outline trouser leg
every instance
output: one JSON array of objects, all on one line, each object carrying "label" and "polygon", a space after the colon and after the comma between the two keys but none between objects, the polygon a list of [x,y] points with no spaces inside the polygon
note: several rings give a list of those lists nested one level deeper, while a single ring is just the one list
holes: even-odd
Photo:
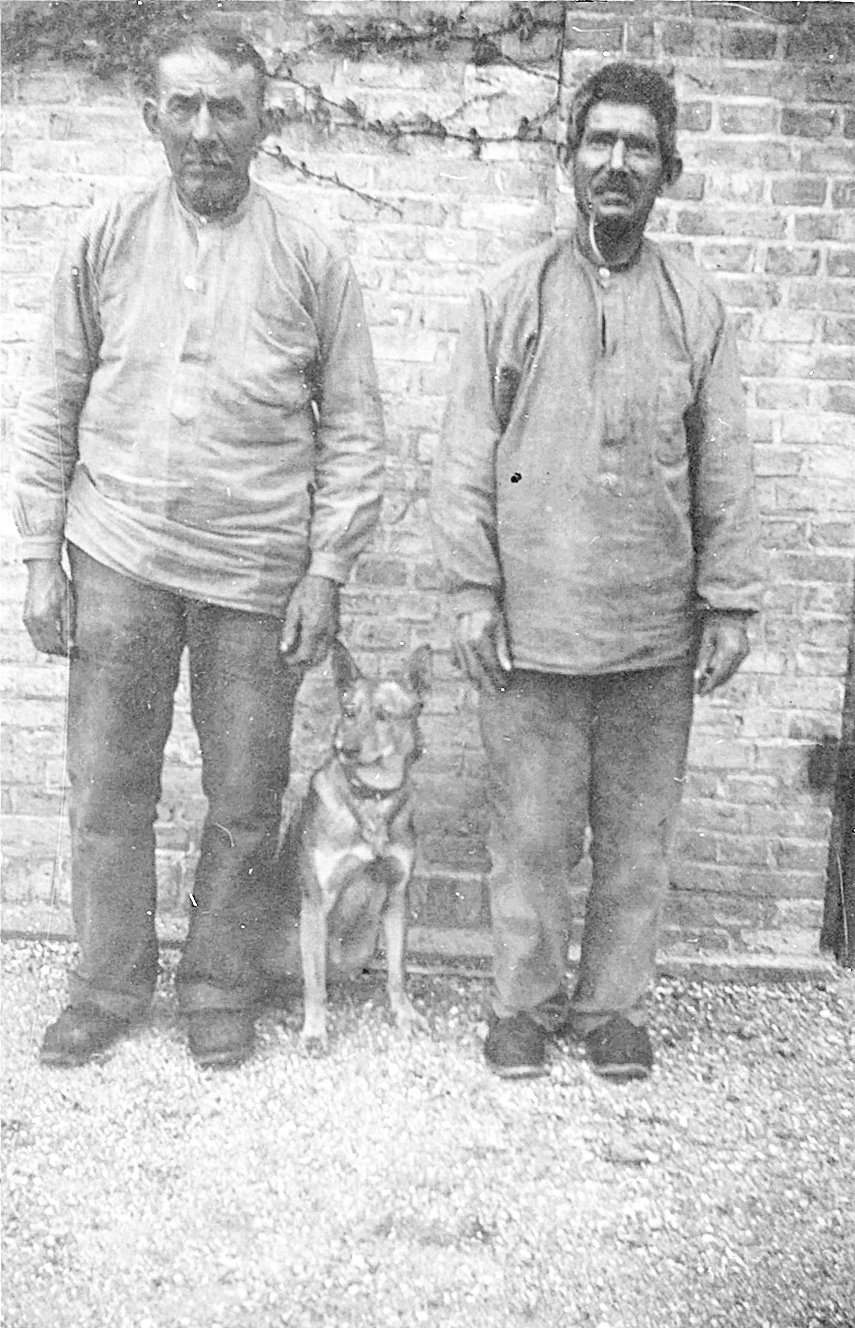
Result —
[{"label": "trouser leg", "polygon": [[493,1009],[501,1018],[522,1010],[532,1013],[561,990],[566,968],[570,901],[569,888],[570,874],[582,855],[588,818],[588,739],[591,717],[589,680],[519,670],[502,691],[483,689],[480,699],[480,725],[488,769],[490,808],[489,850],[491,859],[490,898],[494,952]]},{"label": "trouser leg", "polygon": [[591,784],[592,882],[587,903],[578,977],[573,999],[574,1025],[584,1034],[617,1012],[642,1023],[640,1005],[653,980],[662,913],[669,885],[667,858],[671,827],[679,801],[692,716],[693,696],[692,666],[688,661],[672,666],[603,676],[594,680],[595,712],[592,740]]},{"label": "trouser leg", "polygon": [[303,673],[284,663],[278,648],[282,624],[277,618],[197,604],[188,610],[192,715],[202,750],[202,778],[208,806],[192,893],[189,931],[176,979],[182,1011],[245,1009],[257,998],[262,984],[262,947],[273,916],[273,863],[278,842],[282,797],[288,780],[290,744],[295,698]]},{"label": "trouser leg", "polygon": [[69,554],[76,605],[76,656],[70,663],[68,722],[73,916],[80,954],[70,982],[71,1004],[90,1002],[120,1017],[136,1017],[148,1009],[157,976],[158,956],[155,923],[156,893],[154,823],[160,791],[163,754],[170,727],[183,641],[183,614],[176,596],[113,572],[73,547]]}]

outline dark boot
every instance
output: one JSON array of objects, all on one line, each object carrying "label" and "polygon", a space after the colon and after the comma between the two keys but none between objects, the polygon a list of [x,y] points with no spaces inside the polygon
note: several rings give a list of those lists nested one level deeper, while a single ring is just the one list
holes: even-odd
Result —
[{"label": "dark boot", "polygon": [[105,1051],[114,1043],[126,1035],[130,1028],[130,1020],[120,1017],[91,1004],[67,1006],[55,1022],[49,1025],[45,1032],[40,1053],[41,1063],[48,1066],[64,1067],[79,1066]]},{"label": "dark boot", "polygon": [[192,1012],[188,1017],[188,1039],[190,1052],[198,1065],[203,1068],[228,1068],[240,1064],[251,1055],[254,1044],[255,1019],[253,1012],[246,1010],[204,1010]]}]

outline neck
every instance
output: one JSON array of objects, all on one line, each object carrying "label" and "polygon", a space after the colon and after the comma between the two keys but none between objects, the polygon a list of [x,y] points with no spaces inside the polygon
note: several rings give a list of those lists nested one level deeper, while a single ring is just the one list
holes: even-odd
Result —
[{"label": "neck", "polygon": [[576,228],[578,241],[582,253],[595,265],[613,270],[630,266],[638,255],[643,239],[643,231],[631,230],[619,233],[611,233],[595,220],[593,213],[588,212],[587,216],[579,214]]}]

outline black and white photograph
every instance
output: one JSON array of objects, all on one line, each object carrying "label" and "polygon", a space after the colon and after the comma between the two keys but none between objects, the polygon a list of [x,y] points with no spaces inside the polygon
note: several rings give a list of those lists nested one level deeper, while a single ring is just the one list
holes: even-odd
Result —
[{"label": "black and white photograph", "polygon": [[855,1328],[855,0],[1,0],[2,738],[2,1278],[0,1322],[16,1328]]}]

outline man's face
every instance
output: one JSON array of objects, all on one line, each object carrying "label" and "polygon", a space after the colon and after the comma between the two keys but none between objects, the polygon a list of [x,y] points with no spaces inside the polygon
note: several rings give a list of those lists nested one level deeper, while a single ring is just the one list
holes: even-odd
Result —
[{"label": "man's face", "polygon": [[262,98],[255,70],[250,64],[233,69],[213,52],[201,49],[173,52],[160,60],[157,99],[146,101],[143,111],[148,130],[162,142],[180,199],[200,216],[217,216],[235,209],[249,187],[249,166],[265,134]]},{"label": "man's face", "polygon": [[658,141],[657,122],[651,111],[640,105],[598,102],[589,110],[580,142],[573,159],[572,174],[577,207],[587,221],[591,215],[597,224],[614,233],[644,229],[650,211],[665,182],[663,163]]}]

